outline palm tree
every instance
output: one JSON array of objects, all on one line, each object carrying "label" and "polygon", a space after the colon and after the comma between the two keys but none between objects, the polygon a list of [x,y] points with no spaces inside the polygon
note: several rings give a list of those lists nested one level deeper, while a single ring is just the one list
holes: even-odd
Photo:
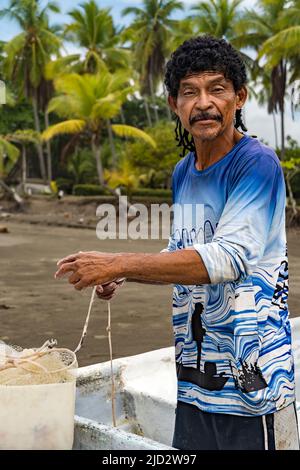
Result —
[{"label": "palm tree", "polygon": [[299,45],[300,43],[300,0],[295,0],[287,3],[283,11],[279,14],[278,25],[280,31],[264,42],[261,49],[261,53],[266,54],[269,61],[278,61],[278,55],[283,53],[288,57],[294,57],[295,55],[299,55],[300,49]]},{"label": "palm tree", "polygon": [[[6,16],[16,21],[21,29],[21,33],[16,36],[4,46],[4,50],[6,54],[5,67],[5,71],[7,78],[11,80],[16,88],[18,89],[19,95],[23,95],[31,101],[32,105],[36,132],[41,133],[41,128],[39,117],[39,109],[43,108],[44,102],[48,87],[44,79],[43,72],[46,64],[50,59],[50,55],[58,52],[61,42],[57,35],[50,29],[48,15],[49,11],[55,12],[59,12],[59,9],[55,2],[48,2],[42,9],[39,0],[10,0],[9,8],[3,9],[0,13],[0,17]],[[38,144],[38,154],[40,165],[41,177],[46,181],[46,171],[43,153],[42,145]]]},{"label": "palm tree", "polygon": [[0,134],[0,177],[4,177],[19,157],[19,151],[17,147],[11,143],[10,143],[8,138],[6,137],[8,136],[1,136]]},{"label": "palm tree", "polygon": [[178,23],[175,30],[173,31],[172,38],[170,38],[170,50],[176,50],[185,40],[189,40],[190,38],[199,34],[199,32],[195,26],[195,24],[191,17],[186,17],[181,20]]},{"label": "palm tree", "polygon": [[225,38],[230,41],[235,38],[234,26],[240,16],[240,6],[243,0],[213,0],[209,1],[201,1],[191,9],[196,13],[190,16],[193,21],[196,33],[198,34],[204,33],[212,35],[219,38]]},{"label": "palm tree", "polygon": [[252,88],[252,93],[255,97],[257,99],[258,105],[263,106],[267,105],[267,110],[268,114],[272,114],[273,120],[274,131],[275,143],[275,148],[277,149],[279,148],[278,141],[278,136],[276,119],[275,106],[273,101],[272,86],[271,78],[268,72],[262,67],[257,66],[255,70],[252,71],[252,78],[256,84],[255,89]]},{"label": "palm tree", "polygon": [[[141,8],[137,7],[131,7],[125,8],[122,12],[123,16],[130,14],[135,16],[133,22],[124,32],[123,36],[124,40],[129,40],[134,51],[134,61],[135,69],[139,72],[140,80],[140,92],[143,97],[151,96],[155,104],[154,96],[163,75],[166,58],[169,54],[172,34],[179,22],[171,18],[173,13],[178,10],[182,10],[183,6],[182,2],[175,0],[143,0],[143,4]],[[145,100],[146,113],[148,114],[149,125],[151,126],[150,112],[147,108],[147,100]],[[158,115],[155,105],[154,108],[156,121],[158,121]]]},{"label": "palm tree", "polygon": [[297,141],[296,141],[289,136],[287,136],[288,147],[286,160],[281,162],[285,176],[286,184],[287,188],[288,198],[292,211],[291,217],[288,221],[288,225],[289,227],[298,214],[297,203],[293,193],[292,182],[293,178],[300,172],[300,160]]},{"label": "palm tree", "polygon": [[21,147],[21,172],[22,176],[21,178],[23,190],[25,194],[25,189],[27,177],[27,145],[32,144],[37,148],[41,143],[41,136],[35,131],[31,129],[25,129],[23,130],[18,130],[11,134],[8,134],[6,137],[8,141]]},{"label": "palm tree", "polygon": [[[206,34],[220,38],[224,38],[229,41],[239,49],[239,45],[236,30],[236,25],[241,19],[243,14],[240,7],[243,0],[212,0],[209,2],[201,1],[191,9],[196,13],[187,18],[191,23],[195,35]],[[249,71],[252,71],[255,64],[252,58],[240,49],[240,53]]]},{"label": "palm tree", "polygon": [[67,168],[69,173],[73,176],[75,185],[84,183],[88,177],[93,176],[95,168],[93,158],[89,150],[90,149],[80,149],[76,148],[72,156],[68,162]]},{"label": "palm tree", "polygon": [[[101,72],[97,74],[86,74],[82,75],[76,74],[63,75],[57,78],[54,83],[58,95],[50,101],[48,109],[49,112],[55,111],[60,117],[67,119],[62,122],[49,127],[43,134],[43,139],[48,140],[57,135],[62,134],[79,134],[87,136],[90,140],[92,152],[95,158],[97,169],[98,177],[100,185],[105,186],[101,155],[101,136],[106,124],[106,119],[112,119],[120,113],[120,109],[128,94],[132,92],[132,87],[128,87],[128,76],[122,71],[112,74],[103,66]],[[111,129],[119,136],[128,136],[142,138],[155,147],[153,139],[139,129],[130,126],[113,124]]]},{"label": "palm tree", "polygon": [[0,188],[12,197],[18,205],[22,205],[23,201],[21,197],[17,194],[15,190],[11,188],[4,182],[3,177],[5,177],[10,169],[14,165],[17,160],[19,156],[19,150],[16,146],[9,142],[7,136],[0,135]]},{"label": "palm tree", "polygon": [[300,48],[300,0],[294,0],[293,2],[288,4],[284,10],[279,14],[278,26],[281,30],[262,44],[260,51],[260,57],[264,56],[267,59],[266,68],[270,69],[284,58],[289,62],[289,85],[291,85],[291,108],[293,120],[295,111],[299,106],[299,100],[294,100],[294,95],[300,92],[300,85],[295,82],[300,79],[300,60],[299,56]]},{"label": "palm tree", "polygon": [[[95,73],[100,70],[101,66],[104,64],[113,72],[121,68],[128,68],[130,61],[130,51],[120,45],[120,37],[121,29],[115,27],[112,17],[110,13],[110,9],[101,9],[94,0],[89,0],[88,2],[80,4],[79,7],[69,12],[72,22],[65,27],[65,37],[80,46],[86,52],[82,63],[81,61],[82,72]],[[111,151],[113,158],[114,166],[116,164],[117,157],[112,133],[110,120],[108,118],[107,126]]]},{"label": "palm tree", "polygon": [[131,162],[127,159],[123,157],[120,161],[117,169],[109,170],[105,170],[105,177],[107,181],[108,186],[114,189],[119,188],[117,187],[122,187],[126,188],[126,193],[131,201],[132,191],[139,186],[140,178]]},{"label": "palm tree", "polygon": [[[287,5],[287,0],[260,0],[256,10],[247,10],[242,19],[236,24],[235,31],[239,34],[236,40],[240,47],[251,47],[258,53],[258,59],[264,53],[264,45],[281,31],[281,25],[280,21],[282,13]],[[276,60],[269,63],[269,71],[271,79],[271,90],[269,111],[275,113],[279,110],[280,114],[281,130],[281,159],[284,159],[285,147],[285,131],[284,124],[285,102],[286,91],[288,82],[288,69],[289,63],[285,54],[278,54]]]},{"label": "palm tree", "polygon": [[99,8],[94,0],[89,0],[88,2],[80,4],[78,8],[71,10],[69,14],[73,21],[65,26],[65,37],[73,42],[78,44],[85,52],[83,64],[83,71],[90,73],[95,73],[104,62],[112,72],[118,68],[128,67],[129,63],[129,51],[119,46],[121,30],[116,28],[110,13],[110,9],[103,9]]}]

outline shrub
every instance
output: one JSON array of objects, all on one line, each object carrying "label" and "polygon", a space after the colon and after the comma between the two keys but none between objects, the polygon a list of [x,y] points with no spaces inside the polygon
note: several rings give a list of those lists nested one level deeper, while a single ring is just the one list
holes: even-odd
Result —
[{"label": "shrub", "polygon": [[88,196],[107,195],[112,195],[109,191],[102,187],[98,185],[92,184],[78,184],[73,186],[73,194],[79,196]]},{"label": "shrub", "polygon": [[171,199],[172,197],[172,191],[168,189],[162,189],[142,188],[137,188],[139,189],[135,189],[131,192],[132,196],[140,197],[157,197],[165,199]]},{"label": "shrub", "polygon": [[171,176],[175,166],[179,159],[179,152],[174,134],[174,123],[166,122],[159,122],[155,127],[145,129],[148,134],[157,142],[157,149],[150,148],[145,142],[139,141],[125,143],[123,151],[123,158],[135,169],[136,173],[141,175],[140,181],[145,187],[156,188],[169,188],[171,183]]},{"label": "shrub", "polygon": [[71,194],[72,192],[73,184],[73,180],[71,179],[66,178],[62,177],[60,177],[55,180],[56,184],[58,190],[62,190],[67,194]]}]

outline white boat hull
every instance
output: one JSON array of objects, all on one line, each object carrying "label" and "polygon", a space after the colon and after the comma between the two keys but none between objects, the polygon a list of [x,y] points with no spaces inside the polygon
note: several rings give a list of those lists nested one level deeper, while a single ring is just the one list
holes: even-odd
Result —
[{"label": "white boat hull", "polygon": [[[113,364],[116,389],[116,408],[117,428],[112,427],[110,362],[106,362],[78,369],[76,408],[74,449],[131,450],[154,449],[171,449],[175,417],[175,411],[177,391],[174,348],[170,347],[133,356],[114,360]],[[291,319],[293,339],[293,346],[296,370],[296,386],[298,419],[300,423],[300,318]]]}]

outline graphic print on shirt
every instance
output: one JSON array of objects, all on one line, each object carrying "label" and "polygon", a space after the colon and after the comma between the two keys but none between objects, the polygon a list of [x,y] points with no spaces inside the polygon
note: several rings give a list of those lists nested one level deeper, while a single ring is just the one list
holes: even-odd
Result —
[{"label": "graphic print on shirt", "polygon": [[281,263],[280,269],[272,301],[272,304],[278,306],[282,310],[287,310],[288,292],[289,288],[288,279],[288,267],[287,250],[286,252],[286,258]]},{"label": "graphic print on shirt", "polygon": [[[229,377],[233,378],[236,388],[246,393],[251,392],[265,388],[267,384],[257,363],[244,360],[239,360],[239,367],[233,358],[236,353],[234,350],[236,342],[231,331],[228,336],[221,329],[218,333],[218,338],[214,339],[213,334],[205,329],[202,322],[202,313],[207,319],[207,315],[203,314],[204,307],[201,302],[197,302],[194,306],[194,311],[191,318],[191,342],[186,337],[185,342],[184,362],[177,363],[177,379],[195,384],[204,389],[220,391],[227,382]],[[217,226],[216,217],[211,206],[204,206],[202,213],[205,220],[201,222],[198,217],[198,231],[196,232],[195,228],[189,229],[184,227],[180,233],[178,229],[174,232],[172,236],[176,241],[177,249],[187,248],[195,243],[211,243]],[[201,361],[201,351],[202,347],[209,351],[212,358],[212,349],[215,349],[215,356],[222,356],[221,363],[221,371],[218,371],[218,361],[204,360]],[[226,343],[231,351],[231,357],[227,354],[228,358],[227,363],[228,367],[224,372],[224,357],[220,348],[219,344]],[[251,336],[250,340],[255,348],[256,343]],[[217,286],[212,286],[216,292],[221,289]],[[187,225],[191,227],[192,221]],[[245,342],[241,343],[244,347]]]},{"label": "graphic print on shirt", "polygon": [[287,301],[288,291],[288,270],[284,219],[285,211],[285,187],[281,166],[274,152],[246,135],[224,158],[205,171],[196,171],[194,154],[190,153],[179,162],[173,174],[173,203],[181,205],[201,206],[194,220],[181,220],[175,218],[174,229],[169,241],[168,251],[183,249],[194,246],[204,262],[211,280],[211,284],[195,285],[173,285],[173,323],[178,380],[178,400],[194,405],[205,412],[224,413],[249,416],[272,413],[295,401],[294,368],[291,347],[291,336]]},{"label": "graphic print on shirt", "polygon": [[[176,249],[183,249],[192,246],[196,243],[209,243],[212,241],[215,230],[217,226],[217,220],[212,207],[210,205],[196,204],[196,207],[192,208],[190,204],[187,204],[183,206],[176,205],[174,212],[173,232],[171,238],[176,244]],[[182,222],[185,224],[182,229]]]},{"label": "graphic print on shirt", "polygon": [[201,315],[203,311],[203,306],[201,303],[197,303],[192,317],[192,336],[197,346],[197,363],[196,368],[192,367],[186,367],[181,363],[177,364],[177,375],[179,380],[190,382],[195,384],[202,388],[209,390],[221,390],[224,386],[228,379],[229,378],[224,377],[225,373],[217,374],[217,368],[215,362],[204,362],[204,371],[200,371],[201,357],[201,347],[205,336],[206,330],[202,327]]}]

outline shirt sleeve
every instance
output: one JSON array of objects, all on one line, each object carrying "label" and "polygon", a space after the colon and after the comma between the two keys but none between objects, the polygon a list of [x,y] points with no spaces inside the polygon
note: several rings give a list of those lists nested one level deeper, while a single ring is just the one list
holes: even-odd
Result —
[{"label": "shirt sleeve", "polygon": [[206,244],[195,244],[194,247],[201,257],[208,272],[212,284],[216,284],[231,281],[242,282],[251,274],[264,254],[276,206],[280,206],[284,212],[285,200],[285,186],[281,167],[276,161],[268,156],[258,155],[247,162],[236,172],[236,176],[231,183],[229,195],[222,214],[211,242]]}]

